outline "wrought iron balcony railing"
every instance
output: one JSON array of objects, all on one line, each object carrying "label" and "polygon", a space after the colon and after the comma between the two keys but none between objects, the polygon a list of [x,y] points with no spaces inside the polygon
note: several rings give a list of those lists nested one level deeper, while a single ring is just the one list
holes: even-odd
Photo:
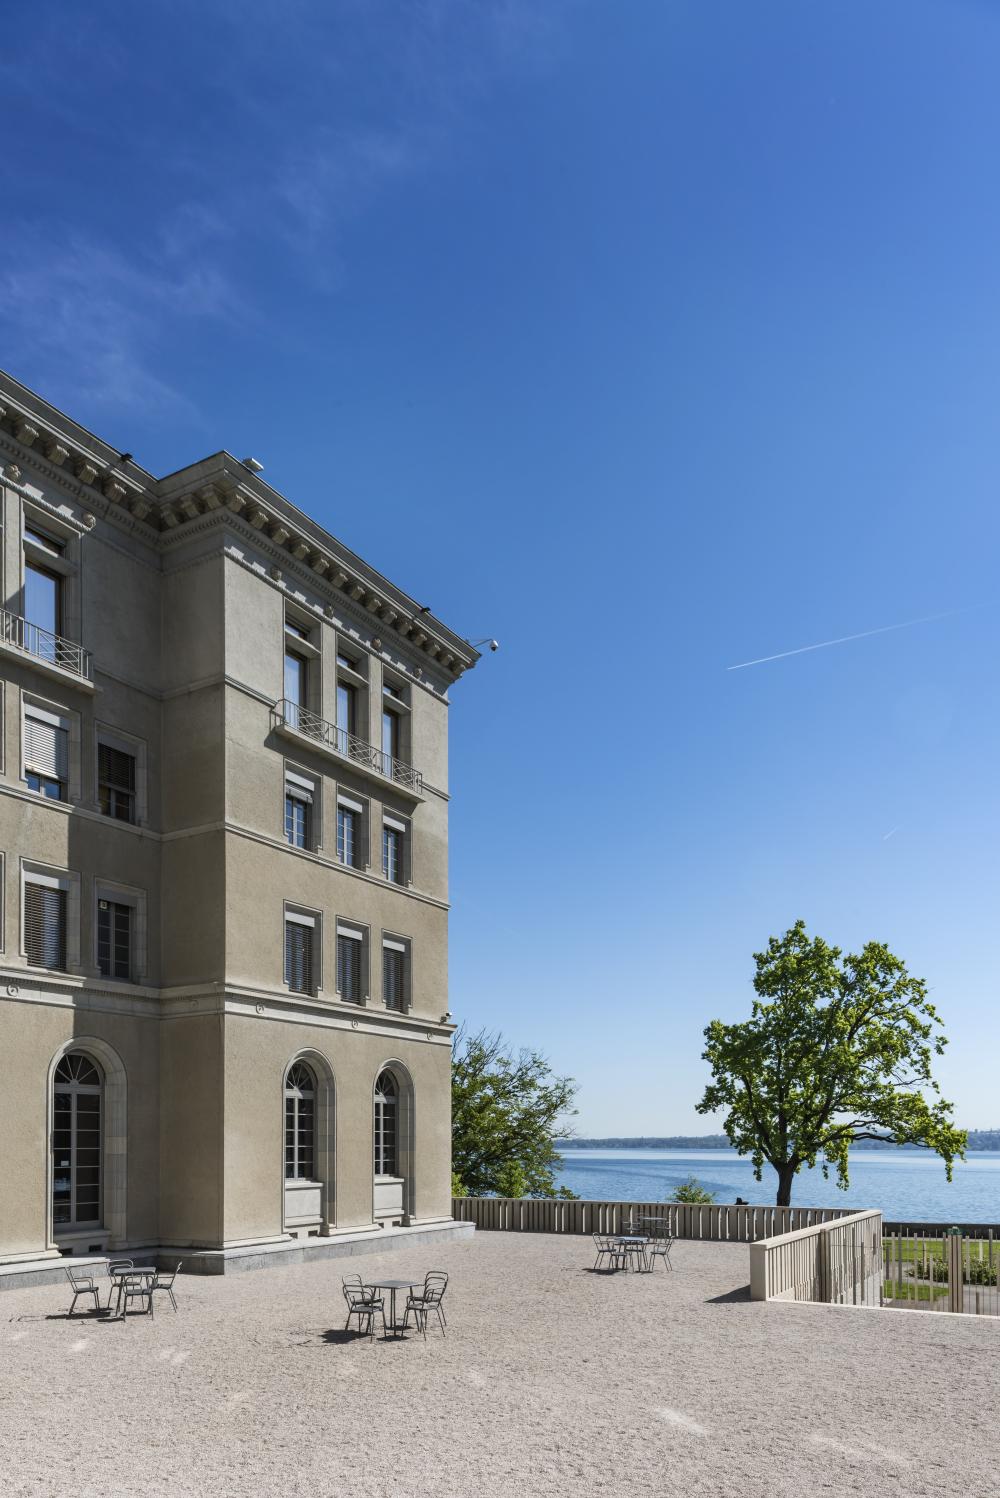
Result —
[{"label": "wrought iron balcony railing", "polygon": [[91,680],[91,655],[82,646],[46,630],[6,610],[0,610],[0,643],[19,649],[43,663],[61,668],[87,681]]},{"label": "wrought iron balcony railing", "polygon": [[277,726],[284,726],[315,740],[347,759],[417,794],[422,794],[422,774],[404,761],[388,754],[289,699],[281,699],[274,705],[273,714]]}]

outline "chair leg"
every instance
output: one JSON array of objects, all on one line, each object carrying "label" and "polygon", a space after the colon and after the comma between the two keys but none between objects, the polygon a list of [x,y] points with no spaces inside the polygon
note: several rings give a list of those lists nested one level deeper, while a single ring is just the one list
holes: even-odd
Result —
[{"label": "chair leg", "polygon": [[446,1324],[442,1307],[440,1303],[437,1304],[437,1312],[440,1324],[441,1324],[442,1335],[445,1336],[445,1326]]}]

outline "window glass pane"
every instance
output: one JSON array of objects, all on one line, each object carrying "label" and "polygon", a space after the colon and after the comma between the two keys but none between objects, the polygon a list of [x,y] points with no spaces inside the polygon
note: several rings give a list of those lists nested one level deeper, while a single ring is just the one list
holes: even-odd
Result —
[{"label": "window glass pane", "polygon": [[336,725],[344,734],[356,734],[356,722],[355,705],[356,695],[354,686],[338,681],[337,692]]},{"label": "window glass pane", "polygon": [[28,622],[43,630],[56,634],[60,633],[60,579],[53,574],[30,563],[25,564],[25,617]]},{"label": "window glass pane", "polygon": [[399,751],[399,719],[398,714],[391,712],[383,712],[382,725],[382,749],[384,754],[391,758],[397,758]]},{"label": "window glass pane", "polygon": [[284,697],[297,706],[306,706],[305,688],[306,682],[306,663],[303,658],[289,651],[285,655],[284,682]]},{"label": "window glass pane", "polygon": [[356,831],[356,814],[348,808],[338,807],[337,834],[337,851],[339,861],[351,867],[357,866],[356,857],[357,846]]}]

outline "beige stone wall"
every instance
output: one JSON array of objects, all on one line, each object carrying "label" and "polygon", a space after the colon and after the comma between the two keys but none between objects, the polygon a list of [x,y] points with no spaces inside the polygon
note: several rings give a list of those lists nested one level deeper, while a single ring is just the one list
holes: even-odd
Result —
[{"label": "beige stone wall", "polygon": [[[332,1082],[325,1232],[370,1226],[373,1219],[372,1088],[380,1066],[394,1060],[404,1083],[406,1214],[422,1221],[450,1214],[450,1114],[447,964],[448,837],[447,654],[420,652],[426,629],[442,629],[370,569],[363,587],[310,549],[337,544],[262,485],[254,493],[309,534],[275,561],[290,530],[256,508],[251,474],[222,453],[158,482],[133,469],[126,484],[111,474],[117,455],[102,448],[92,469],[40,439],[20,454],[13,488],[0,481],[0,601],[12,616],[24,614],[24,517],[64,540],[63,636],[86,646],[93,663],[89,684],[0,645],[0,1051],[10,1083],[0,1094],[0,1137],[9,1142],[12,1168],[0,1183],[0,1258],[46,1250],[50,1187],[47,1079],[54,1054],[78,1037],[112,1062],[107,1118],[127,1118],[127,1137],[115,1143],[105,1182],[130,1243],[215,1246],[283,1234],[282,1082],[289,1060],[303,1050]],[[271,705],[282,697],[286,615],[308,624],[312,649],[309,706],[329,723],[336,719],[337,652],[346,650],[360,667],[357,736],[380,749],[384,683],[401,688],[402,758],[423,774],[422,795],[277,726]],[[33,971],[21,950],[23,860],[72,874],[68,974]],[[22,764],[22,705],[27,694],[71,721],[69,801],[51,803],[28,789]],[[140,894],[138,983],[101,979],[96,948],[97,899],[105,886]],[[125,825],[100,814],[96,740],[103,729],[129,742],[141,764],[137,825]],[[285,901],[320,913],[322,982],[316,997],[289,993],[283,971]],[[361,1006],[341,1003],[335,985],[337,917],[368,929],[368,997]],[[313,777],[319,834],[308,852],[288,848],[284,831],[285,768]],[[407,938],[410,949],[410,1006],[403,1016],[385,1010],[382,993],[382,935]],[[364,859],[356,870],[338,864],[336,842],[338,793],[366,807]],[[408,822],[407,883],[389,884],[382,871],[382,815]],[[17,428],[0,409],[0,474]],[[398,608],[411,614],[409,631],[392,632]],[[68,445],[95,439],[66,423]],[[162,498],[163,524],[141,523]],[[366,568],[345,551],[345,568]]]},{"label": "beige stone wall", "polygon": [[371,1225],[373,1197],[372,1134],[374,1082],[382,1068],[395,1062],[403,1087],[400,1107],[410,1111],[402,1126],[411,1129],[415,1164],[407,1200],[415,1220],[450,1217],[450,1048],[444,1044],[404,1038],[390,1032],[373,1034],[309,1023],[302,1015],[294,1022],[228,1015],[225,1024],[225,1241],[230,1244],[282,1235],[284,1078],[291,1060],[302,1055],[321,1083],[327,1070],[332,1078],[336,1168],[333,1180],[327,1180],[329,1228],[339,1231]]}]

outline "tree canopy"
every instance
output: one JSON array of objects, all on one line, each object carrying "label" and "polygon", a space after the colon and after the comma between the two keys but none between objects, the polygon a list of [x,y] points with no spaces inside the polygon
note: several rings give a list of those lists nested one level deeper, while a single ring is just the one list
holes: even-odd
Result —
[{"label": "tree canopy", "polygon": [[801,919],[782,938],[771,937],[766,951],[754,954],[756,999],[749,1020],[731,1025],[714,1019],[704,1031],[712,1078],[697,1109],[702,1115],[728,1109],[723,1127],[735,1150],[751,1156],[758,1181],[766,1161],[778,1172],[777,1205],[789,1205],[794,1177],[803,1165],[814,1166],[821,1157],[824,1176],[834,1167],[839,1187],[849,1186],[848,1151],[853,1141],[874,1139],[925,1146],[941,1155],[950,1181],[954,1158],[964,1158],[967,1134],[951,1123],[952,1105],[942,1099],[931,1073],[932,1057],[943,1052],[946,1042],[937,1012],[928,999],[926,982],[908,974],[905,964],[882,943],[868,942],[859,955],[846,955],[820,938],[810,938]]},{"label": "tree canopy", "polygon": [[483,1031],[471,1036],[460,1030],[453,1042],[452,1091],[452,1154],[453,1192],[458,1195],[542,1196],[573,1196],[572,1191],[556,1187],[554,1173],[560,1157],[555,1142],[567,1133],[565,1120],[576,1112],[572,1104],[578,1086],[571,1078],[554,1076],[548,1060],[538,1052],[526,1050],[514,1053],[500,1035]]}]

